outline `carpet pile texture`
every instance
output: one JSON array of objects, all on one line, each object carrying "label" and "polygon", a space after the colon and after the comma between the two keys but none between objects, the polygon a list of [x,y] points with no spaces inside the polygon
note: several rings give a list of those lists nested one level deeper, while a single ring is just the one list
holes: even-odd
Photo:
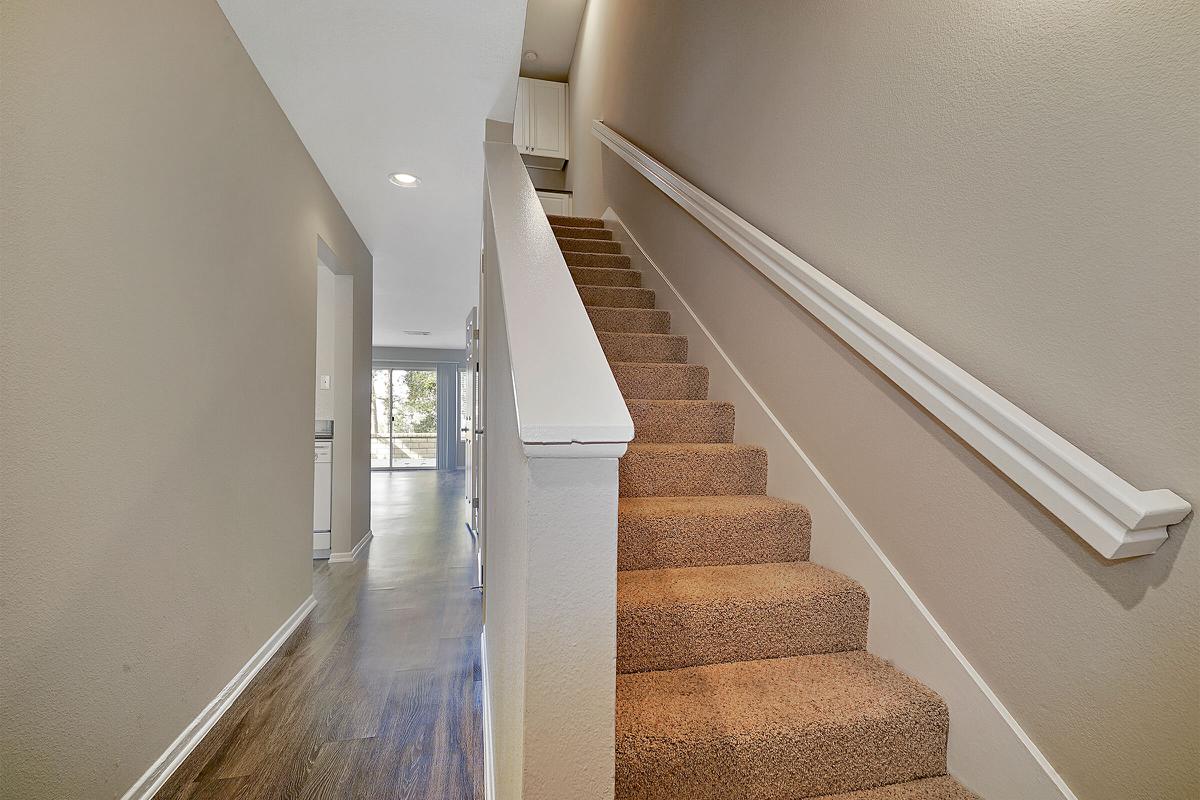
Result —
[{"label": "carpet pile texture", "polygon": [[949,713],[940,696],[865,650],[870,602],[864,589],[848,577],[808,562],[812,519],[803,505],[767,496],[767,450],[735,440],[735,406],[708,398],[708,368],[690,362],[687,337],[670,334],[670,313],[656,309],[656,297],[601,219],[552,216],[548,218],[635,424],[635,437],[619,466],[617,644],[616,797],[625,800],[979,800],[945,772]]}]

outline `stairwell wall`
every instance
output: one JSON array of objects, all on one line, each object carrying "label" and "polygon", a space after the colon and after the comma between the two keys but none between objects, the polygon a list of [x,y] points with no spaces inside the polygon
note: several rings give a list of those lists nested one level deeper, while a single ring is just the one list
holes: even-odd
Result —
[{"label": "stairwell wall", "polygon": [[25,799],[121,797],[312,592],[311,532],[317,246],[320,236],[354,280],[354,482],[349,514],[357,540],[369,527],[369,455],[366,438],[370,372],[372,258],[215,2],[147,3],[117,0],[101,3],[4,2],[0,18],[4,78],[0,92],[2,292],[0,296],[0,358],[6,383],[0,394],[6,453],[0,461],[5,576],[0,582],[0,796]]},{"label": "stairwell wall", "polygon": [[[1197,268],[1200,112],[1194,92],[1200,23],[1194,3],[1040,3],[1036,4],[815,2],[759,4],[590,0],[571,69],[571,159],[566,177],[579,213],[597,215],[611,205],[867,529],[950,636],[1080,798],[1185,798],[1200,792],[1200,721],[1193,692],[1200,663],[1200,548],[1186,519],[1155,556],[1107,563],[594,138],[589,123],[598,117],[1137,486],[1167,486],[1194,502],[1200,495],[1200,272]],[[814,550],[823,527],[814,519]]]}]

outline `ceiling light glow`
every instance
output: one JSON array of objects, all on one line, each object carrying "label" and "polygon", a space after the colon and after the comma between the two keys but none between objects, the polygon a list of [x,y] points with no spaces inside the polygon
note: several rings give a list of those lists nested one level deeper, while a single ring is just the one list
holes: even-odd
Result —
[{"label": "ceiling light glow", "polygon": [[402,188],[413,188],[421,184],[420,179],[413,175],[406,173],[394,173],[389,176],[389,180],[392,184]]}]

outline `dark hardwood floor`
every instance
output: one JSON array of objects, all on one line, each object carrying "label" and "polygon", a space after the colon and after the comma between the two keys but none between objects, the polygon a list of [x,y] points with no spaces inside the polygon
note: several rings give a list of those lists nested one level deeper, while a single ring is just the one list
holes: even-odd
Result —
[{"label": "dark hardwood floor", "polygon": [[471,800],[482,797],[482,742],[479,652],[480,593],[472,588],[476,575],[474,543],[464,524],[463,473],[417,472],[375,473],[372,477],[374,538],[367,556],[354,563],[313,562],[316,609],[155,797],[193,800],[213,798],[337,798]]}]

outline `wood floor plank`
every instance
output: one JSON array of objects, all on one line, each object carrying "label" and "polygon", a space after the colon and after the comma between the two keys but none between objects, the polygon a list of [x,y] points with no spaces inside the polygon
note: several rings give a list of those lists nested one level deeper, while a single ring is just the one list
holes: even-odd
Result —
[{"label": "wood floor plank", "polygon": [[229,779],[200,782],[193,782],[183,787],[177,796],[182,800],[222,800],[229,797],[241,797],[242,778]]},{"label": "wood floor plank", "polygon": [[460,755],[470,753],[479,743],[471,730],[465,729],[463,723],[477,713],[474,707],[474,678],[477,649],[469,638],[443,638],[439,649],[438,692],[440,701],[437,705],[437,719],[432,731],[433,737],[430,782],[427,793],[428,797],[475,797],[477,782],[471,772],[471,762]]},{"label": "wood floor plank", "polygon": [[322,746],[305,783],[297,796],[298,800],[342,800],[348,796],[348,788],[352,781],[360,754],[365,748],[363,740],[331,741]]},{"label": "wood floor plank", "polygon": [[385,787],[400,798],[424,798],[429,784],[429,760],[427,739],[435,724],[436,712],[440,699],[436,691],[436,673],[431,670],[414,670],[403,672],[386,715],[385,732],[371,740],[372,749],[364,754],[370,767],[361,771],[353,788],[355,796],[370,798],[376,787]]},{"label": "wood floor plank", "polygon": [[404,472],[373,474],[373,539],[363,560],[346,564],[313,563],[315,611],[271,660],[156,796],[164,800],[324,798],[475,800],[482,797],[482,725],[478,634],[481,629],[479,591],[473,588],[475,544],[465,528],[462,473]]}]

